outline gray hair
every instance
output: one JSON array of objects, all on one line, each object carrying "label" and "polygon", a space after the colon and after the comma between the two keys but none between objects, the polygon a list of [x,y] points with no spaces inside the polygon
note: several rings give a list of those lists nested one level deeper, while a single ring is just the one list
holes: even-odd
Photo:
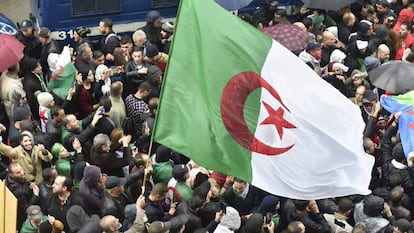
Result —
[{"label": "gray hair", "polygon": [[83,56],[85,52],[86,52],[88,48],[90,48],[89,44],[87,43],[84,43],[80,44],[77,50],[77,56],[79,57]]},{"label": "gray hair", "polygon": [[132,36],[132,37],[134,41],[137,40],[146,40],[147,38],[146,33],[142,30],[138,30],[134,32]]},{"label": "gray hair", "polygon": [[93,143],[92,147],[95,148],[99,149],[106,144],[107,144],[108,141],[110,141],[110,139],[108,135],[101,133],[99,134],[98,134],[94,137],[93,142]]}]

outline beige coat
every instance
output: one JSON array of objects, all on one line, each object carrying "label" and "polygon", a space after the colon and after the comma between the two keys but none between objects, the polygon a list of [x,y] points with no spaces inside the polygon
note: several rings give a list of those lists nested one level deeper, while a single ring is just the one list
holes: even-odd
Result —
[{"label": "beige coat", "polygon": [[[54,156],[50,152],[46,150],[48,154],[44,155],[35,144],[32,150],[32,155],[30,155],[25,151],[21,145],[14,148],[4,144],[5,143],[0,143],[0,153],[1,153],[10,158],[15,162],[19,163],[22,167],[25,172],[27,181],[35,181],[36,185],[42,181],[42,160],[46,162],[50,162]],[[33,162],[35,162],[35,169]],[[33,155],[33,160],[31,159]]]}]

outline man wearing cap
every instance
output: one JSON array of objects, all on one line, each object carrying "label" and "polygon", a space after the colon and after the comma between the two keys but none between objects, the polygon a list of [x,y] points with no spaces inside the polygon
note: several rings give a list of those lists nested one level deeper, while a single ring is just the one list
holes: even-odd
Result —
[{"label": "man wearing cap", "polygon": [[362,222],[366,224],[367,232],[393,232],[394,228],[393,226],[395,223],[395,219],[387,203],[385,203],[383,198],[373,195],[369,195],[365,197],[364,201],[356,204],[354,210],[354,216],[355,222]]},{"label": "man wearing cap", "polygon": [[20,228],[25,220],[26,216],[25,212],[28,206],[38,204],[40,204],[40,200],[39,195],[40,191],[37,185],[33,182],[28,182],[26,178],[26,174],[22,166],[18,163],[14,162],[9,165],[8,169],[9,173],[5,180],[5,183],[8,189],[11,191],[18,201],[17,206],[17,229],[21,229]]},{"label": "man wearing cap", "polygon": [[108,215],[112,215],[119,219],[122,224],[125,219],[125,207],[133,202],[129,188],[130,185],[143,178],[144,173],[143,169],[133,173],[126,177],[121,178],[116,176],[110,176],[106,178],[105,185],[105,189],[103,199],[103,204],[101,210],[102,216]]},{"label": "man wearing cap", "polygon": [[172,39],[173,39],[173,34],[175,27],[174,23],[172,22],[166,22],[162,24],[161,36],[162,36],[161,42],[162,46],[162,47],[161,51],[167,54],[169,53]]},{"label": "man wearing cap", "polygon": [[76,45],[74,51],[78,51],[77,50],[79,46],[80,45],[85,43],[89,44],[92,49],[92,44],[88,37],[87,39],[87,34],[91,33],[91,30],[82,26],[78,26],[74,31],[73,38],[76,43]]},{"label": "man wearing cap", "polygon": [[161,69],[163,73],[165,72],[167,61],[168,63],[169,56],[165,53],[159,51],[158,47],[154,44],[151,44],[146,47],[145,58],[144,56],[144,61],[157,66]]},{"label": "man wearing cap", "polygon": [[321,54],[322,50],[322,46],[320,43],[314,42],[310,42],[306,47],[304,51],[303,51],[299,54],[299,58],[309,66],[314,72],[320,76],[322,75],[322,72],[320,64]]},{"label": "man wearing cap", "polygon": [[[166,233],[171,231],[174,230],[174,232],[182,233],[185,232],[185,225],[187,221],[186,217],[184,215],[180,215],[170,219],[170,221],[163,222],[161,221],[155,221],[151,223],[147,223],[146,225],[147,233]],[[195,231],[190,231],[193,232]]]},{"label": "man wearing cap", "polygon": [[39,59],[40,57],[41,47],[41,43],[38,38],[34,36],[33,29],[33,25],[31,20],[23,20],[21,23],[20,27],[20,31],[17,33],[16,37],[25,47],[23,51],[24,55],[28,57]]},{"label": "man wearing cap", "polygon": [[[145,200],[144,196],[139,196],[135,204],[136,206],[136,216],[135,220],[133,224],[125,233],[140,233],[144,232],[145,225],[143,224],[146,222],[146,218],[144,208],[145,204]],[[106,233],[117,233],[120,231],[118,230],[122,228],[122,223],[119,222],[119,219],[112,215],[106,215],[101,219],[99,224],[100,224],[101,229]]]},{"label": "man wearing cap", "polygon": [[43,214],[39,205],[32,205],[28,207],[26,211],[27,217],[26,221],[23,224],[20,230],[20,232],[29,233],[37,233],[39,229],[40,224],[48,220],[48,217],[44,215]]},{"label": "man wearing cap", "polygon": [[40,57],[40,63],[43,70],[43,76],[46,77],[46,80],[49,81],[51,73],[50,68],[54,68],[53,67],[49,67],[48,60],[49,55],[52,53],[56,53],[60,54],[61,50],[58,44],[51,36],[51,31],[48,29],[50,28],[42,27],[38,34],[38,37],[41,43],[42,43],[42,47]]}]

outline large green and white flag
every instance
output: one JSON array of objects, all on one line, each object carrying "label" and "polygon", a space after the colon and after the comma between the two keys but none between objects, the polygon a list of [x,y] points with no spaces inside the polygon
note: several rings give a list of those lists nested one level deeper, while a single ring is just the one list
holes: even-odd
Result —
[{"label": "large green and white flag", "polygon": [[224,10],[212,0],[182,0],[179,12],[171,54],[161,95],[161,99],[154,132],[154,140],[171,148],[187,156],[203,166],[223,173],[241,178],[260,188],[277,195],[300,199],[317,199],[354,194],[368,194],[371,170],[374,162],[372,157],[364,153],[362,142],[364,124],[359,109],[326,82],[321,79],[293,54],[277,42],[237,17]]}]

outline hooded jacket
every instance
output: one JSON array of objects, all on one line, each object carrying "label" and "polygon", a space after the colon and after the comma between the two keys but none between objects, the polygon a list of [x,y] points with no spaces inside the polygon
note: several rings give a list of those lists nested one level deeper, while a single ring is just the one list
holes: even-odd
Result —
[{"label": "hooded jacket", "polygon": [[100,214],[100,208],[103,203],[103,198],[104,190],[97,184],[100,180],[101,173],[101,169],[95,165],[91,165],[84,168],[84,175],[80,183],[79,193],[84,199],[86,204],[85,209],[86,212],[92,214]]},{"label": "hooded jacket", "polygon": [[160,13],[157,11],[151,11],[146,15],[146,19],[147,23],[143,28],[141,28],[145,33],[147,37],[148,40],[153,44],[157,45],[158,48],[161,48],[161,27],[158,28],[154,27],[154,23],[157,19],[161,18]]}]

